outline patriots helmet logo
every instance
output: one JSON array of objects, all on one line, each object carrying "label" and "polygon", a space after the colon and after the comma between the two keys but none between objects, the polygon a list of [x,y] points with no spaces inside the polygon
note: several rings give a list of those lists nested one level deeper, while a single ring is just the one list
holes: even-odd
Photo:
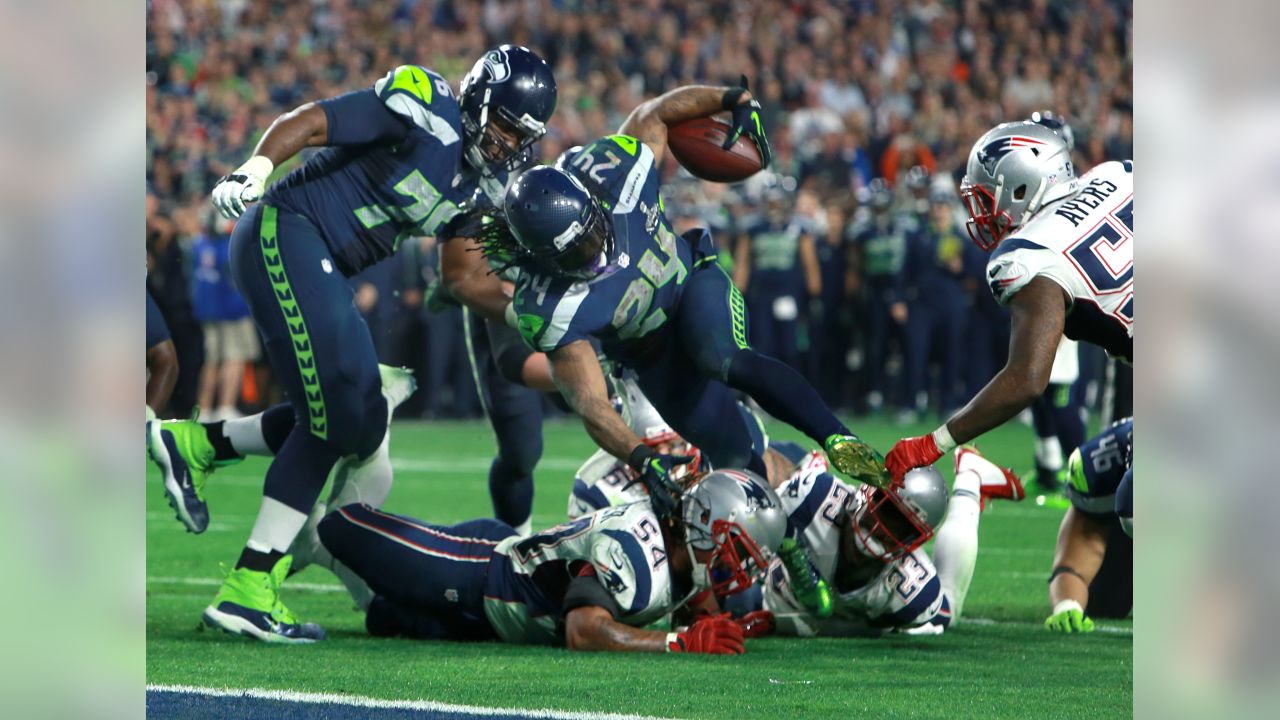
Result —
[{"label": "patriots helmet logo", "polygon": [[1035,138],[1015,135],[996,139],[990,142],[981,149],[976,156],[990,177],[995,175],[995,166],[1002,158],[1018,148],[1043,146],[1045,143]]},{"label": "patriots helmet logo", "polygon": [[746,496],[757,508],[766,508],[773,507],[773,503],[771,499],[764,489],[754,482],[744,474],[731,471],[725,471],[725,474],[729,475],[736,480]]}]

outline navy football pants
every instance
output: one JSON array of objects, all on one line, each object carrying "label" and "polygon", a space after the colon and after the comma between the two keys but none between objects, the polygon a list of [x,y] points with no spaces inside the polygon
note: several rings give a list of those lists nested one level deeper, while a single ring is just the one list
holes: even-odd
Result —
[{"label": "navy football pants", "polygon": [[353,292],[315,227],[305,218],[261,203],[253,207],[238,221],[231,238],[230,259],[234,281],[248,304],[276,377],[283,384],[299,428],[304,429],[340,456],[366,457],[376,450],[386,432],[387,408],[380,386],[377,358],[369,329],[353,303]]},{"label": "navy football pants", "polygon": [[495,556],[493,550],[500,541],[516,533],[509,525],[493,519],[474,520],[451,526],[436,526],[408,517],[383,512],[361,504],[350,504],[329,514],[317,528],[323,545],[333,556],[361,577],[379,597],[370,608],[366,624],[373,635],[402,635],[422,639],[479,640],[496,638],[484,612],[484,603],[490,560]]}]

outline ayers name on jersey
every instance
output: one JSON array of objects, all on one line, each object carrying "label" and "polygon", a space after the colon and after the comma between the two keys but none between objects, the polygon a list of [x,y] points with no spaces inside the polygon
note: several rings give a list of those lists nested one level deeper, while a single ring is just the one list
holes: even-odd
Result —
[{"label": "ayers name on jersey", "polygon": [[792,528],[807,551],[809,559],[820,576],[830,584],[835,594],[833,616],[821,620],[809,614],[793,594],[788,574],[779,557],[773,560],[763,581],[761,607],[774,613],[779,633],[800,636],[827,635],[876,634],[894,628],[910,628],[929,623],[945,629],[951,618],[950,603],[943,593],[937,572],[927,554],[918,549],[887,564],[860,588],[840,588],[837,575],[841,527],[847,523],[851,497],[857,503],[851,487],[828,472],[826,460],[815,451],[777,491]]},{"label": "ayers name on jersey", "polygon": [[1004,305],[1034,278],[1043,275],[1060,285],[1073,300],[1065,322],[1065,336],[1099,345],[1111,355],[1132,363],[1134,309],[1133,236],[1133,162],[1104,162],[1080,178],[1080,190],[1069,198],[1046,206],[994,250],[988,262],[987,279],[997,301]]},{"label": "ayers name on jersey", "polygon": [[304,165],[270,187],[263,199],[268,203],[310,219],[326,243],[341,271],[348,277],[393,254],[405,237],[433,235],[443,231],[478,192],[501,204],[507,173],[478,172],[462,161],[463,136],[459,105],[448,82],[431,70],[408,64],[394,69],[368,89],[318,102],[328,117],[330,138],[360,136],[360,125],[384,127],[389,112],[404,126],[364,144],[344,144],[320,149]]},{"label": "ayers name on jersey", "polygon": [[556,164],[583,182],[609,215],[616,246],[610,265],[597,276],[586,281],[521,273],[514,301],[519,328],[527,343],[537,351],[548,352],[589,336],[599,338],[604,354],[623,364],[643,356],[653,348],[677,305],[695,262],[716,255],[707,234],[703,246],[693,249],[685,238],[676,236],[664,214],[654,153],[643,143],[626,135],[613,135],[565,155]]},{"label": "ayers name on jersey", "polygon": [[638,628],[664,618],[690,595],[673,587],[664,540],[657,518],[646,501],[605,509],[526,537],[513,536],[497,544],[486,583],[485,614],[498,636],[509,643],[563,643],[563,607],[565,590],[584,564],[592,565],[596,578],[616,603],[617,621]]}]

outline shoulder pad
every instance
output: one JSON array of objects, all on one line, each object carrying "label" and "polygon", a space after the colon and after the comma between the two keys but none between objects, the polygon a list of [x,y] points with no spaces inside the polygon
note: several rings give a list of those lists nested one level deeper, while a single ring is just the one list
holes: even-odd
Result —
[{"label": "shoulder pad", "polygon": [[460,138],[457,104],[449,83],[436,73],[415,65],[403,65],[394,69],[374,84],[374,90],[387,107],[435,137],[446,146],[459,142]]}]

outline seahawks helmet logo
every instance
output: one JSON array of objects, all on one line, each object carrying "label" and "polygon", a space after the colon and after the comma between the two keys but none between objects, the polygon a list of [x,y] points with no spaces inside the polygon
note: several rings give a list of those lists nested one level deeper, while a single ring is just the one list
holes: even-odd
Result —
[{"label": "seahawks helmet logo", "polygon": [[1002,158],[1017,148],[1043,146],[1045,143],[1035,138],[1015,135],[996,139],[985,145],[977,154],[977,158],[989,176],[995,176],[995,167]]},{"label": "seahawks helmet logo", "polygon": [[500,83],[505,81],[510,77],[511,73],[510,65],[505,51],[501,49],[496,49],[486,54],[482,61],[492,83]]}]

